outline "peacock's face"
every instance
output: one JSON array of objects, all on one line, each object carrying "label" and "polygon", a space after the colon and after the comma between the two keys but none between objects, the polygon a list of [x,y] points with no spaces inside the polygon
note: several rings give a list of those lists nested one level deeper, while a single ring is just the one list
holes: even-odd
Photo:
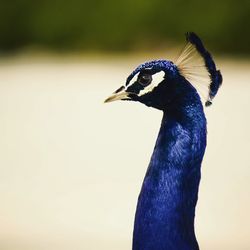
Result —
[{"label": "peacock's face", "polygon": [[169,81],[178,75],[178,71],[176,66],[170,61],[162,60],[158,60],[156,61],[151,61],[140,65],[131,73],[127,79],[126,83],[114,92],[110,97],[105,100],[105,102],[109,102],[117,100],[123,100],[138,101],[148,106],[151,106],[159,109],[163,109],[166,104],[168,100],[167,90]]}]

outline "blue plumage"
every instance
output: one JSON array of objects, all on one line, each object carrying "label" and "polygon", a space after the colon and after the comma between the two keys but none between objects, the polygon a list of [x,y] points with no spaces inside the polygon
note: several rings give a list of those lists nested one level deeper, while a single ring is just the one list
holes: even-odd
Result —
[{"label": "blue plumage", "polygon": [[[163,117],[160,130],[149,166],[147,170],[139,197],[136,211],[133,236],[133,250],[198,250],[199,248],[195,235],[194,228],[195,207],[197,202],[200,177],[200,168],[206,146],[206,121],[201,100],[196,87],[184,77],[191,74],[193,69],[198,67],[187,67],[187,59],[186,54],[176,64],[166,60],[156,60],[142,64],[135,69],[127,79],[125,86],[119,89],[105,101],[122,100],[136,101],[163,111]],[[216,68],[211,56],[206,50],[198,36],[193,33],[188,33],[187,40],[192,45],[188,47],[188,53],[193,50],[192,44],[201,56],[204,63],[204,68],[210,80],[208,84],[209,90],[207,102],[214,97],[217,92],[222,80],[220,73]]]},{"label": "blue plumage", "polygon": [[173,62],[165,60],[155,60],[147,62],[146,62],[138,66],[128,77],[126,83],[127,86],[129,83],[136,74],[142,70],[146,68],[150,68],[157,71],[163,70],[165,71],[169,71],[173,73],[174,74],[177,70],[177,69]]}]

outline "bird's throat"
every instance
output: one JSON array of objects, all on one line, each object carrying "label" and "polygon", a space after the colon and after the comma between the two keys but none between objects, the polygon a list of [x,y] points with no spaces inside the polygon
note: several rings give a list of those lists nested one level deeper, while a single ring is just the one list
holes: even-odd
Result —
[{"label": "bird's throat", "polygon": [[199,105],[176,113],[164,112],[162,123],[151,160],[146,174],[138,201],[134,227],[133,250],[170,250],[174,249],[182,250],[186,249],[195,250],[199,249],[194,232],[194,224],[195,208],[197,201],[200,176],[200,168],[206,145],[206,122],[202,107]]}]

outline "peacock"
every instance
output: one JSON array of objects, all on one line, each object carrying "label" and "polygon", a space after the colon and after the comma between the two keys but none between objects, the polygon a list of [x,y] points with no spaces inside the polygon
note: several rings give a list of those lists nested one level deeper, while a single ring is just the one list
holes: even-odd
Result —
[{"label": "peacock", "polygon": [[136,101],[164,112],[159,132],[153,152],[142,186],[138,199],[135,217],[133,235],[133,250],[198,250],[199,246],[195,235],[194,222],[196,205],[198,198],[198,192],[201,175],[201,165],[205,150],[207,133],[204,107],[212,104],[213,99],[222,83],[222,75],[217,69],[211,54],[207,51],[199,37],[194,32],[188,32],[186,36],[186,45],[175,62],[167,60],[153,60],[139,65],[128,77],[125,84],[114,92],[105,102],[120,100]]}]

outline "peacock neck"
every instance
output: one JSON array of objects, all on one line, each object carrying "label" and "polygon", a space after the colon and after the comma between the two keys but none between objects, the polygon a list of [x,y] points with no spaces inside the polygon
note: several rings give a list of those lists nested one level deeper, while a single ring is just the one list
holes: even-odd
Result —
[{"label": "peacock neck", "polygon": [[195,250],[199,249],[194,232],[194,224],[195,208],[197,201],[200,178],[200,168],[206,145],[206,121],[201,103],[198,99],[197,103],[192,101],[192,105],[179,105],[180,109],[171,107],[164,112],[161,126],[152,157],[146,174],[138,201],[134,227],[133,250]]}]

